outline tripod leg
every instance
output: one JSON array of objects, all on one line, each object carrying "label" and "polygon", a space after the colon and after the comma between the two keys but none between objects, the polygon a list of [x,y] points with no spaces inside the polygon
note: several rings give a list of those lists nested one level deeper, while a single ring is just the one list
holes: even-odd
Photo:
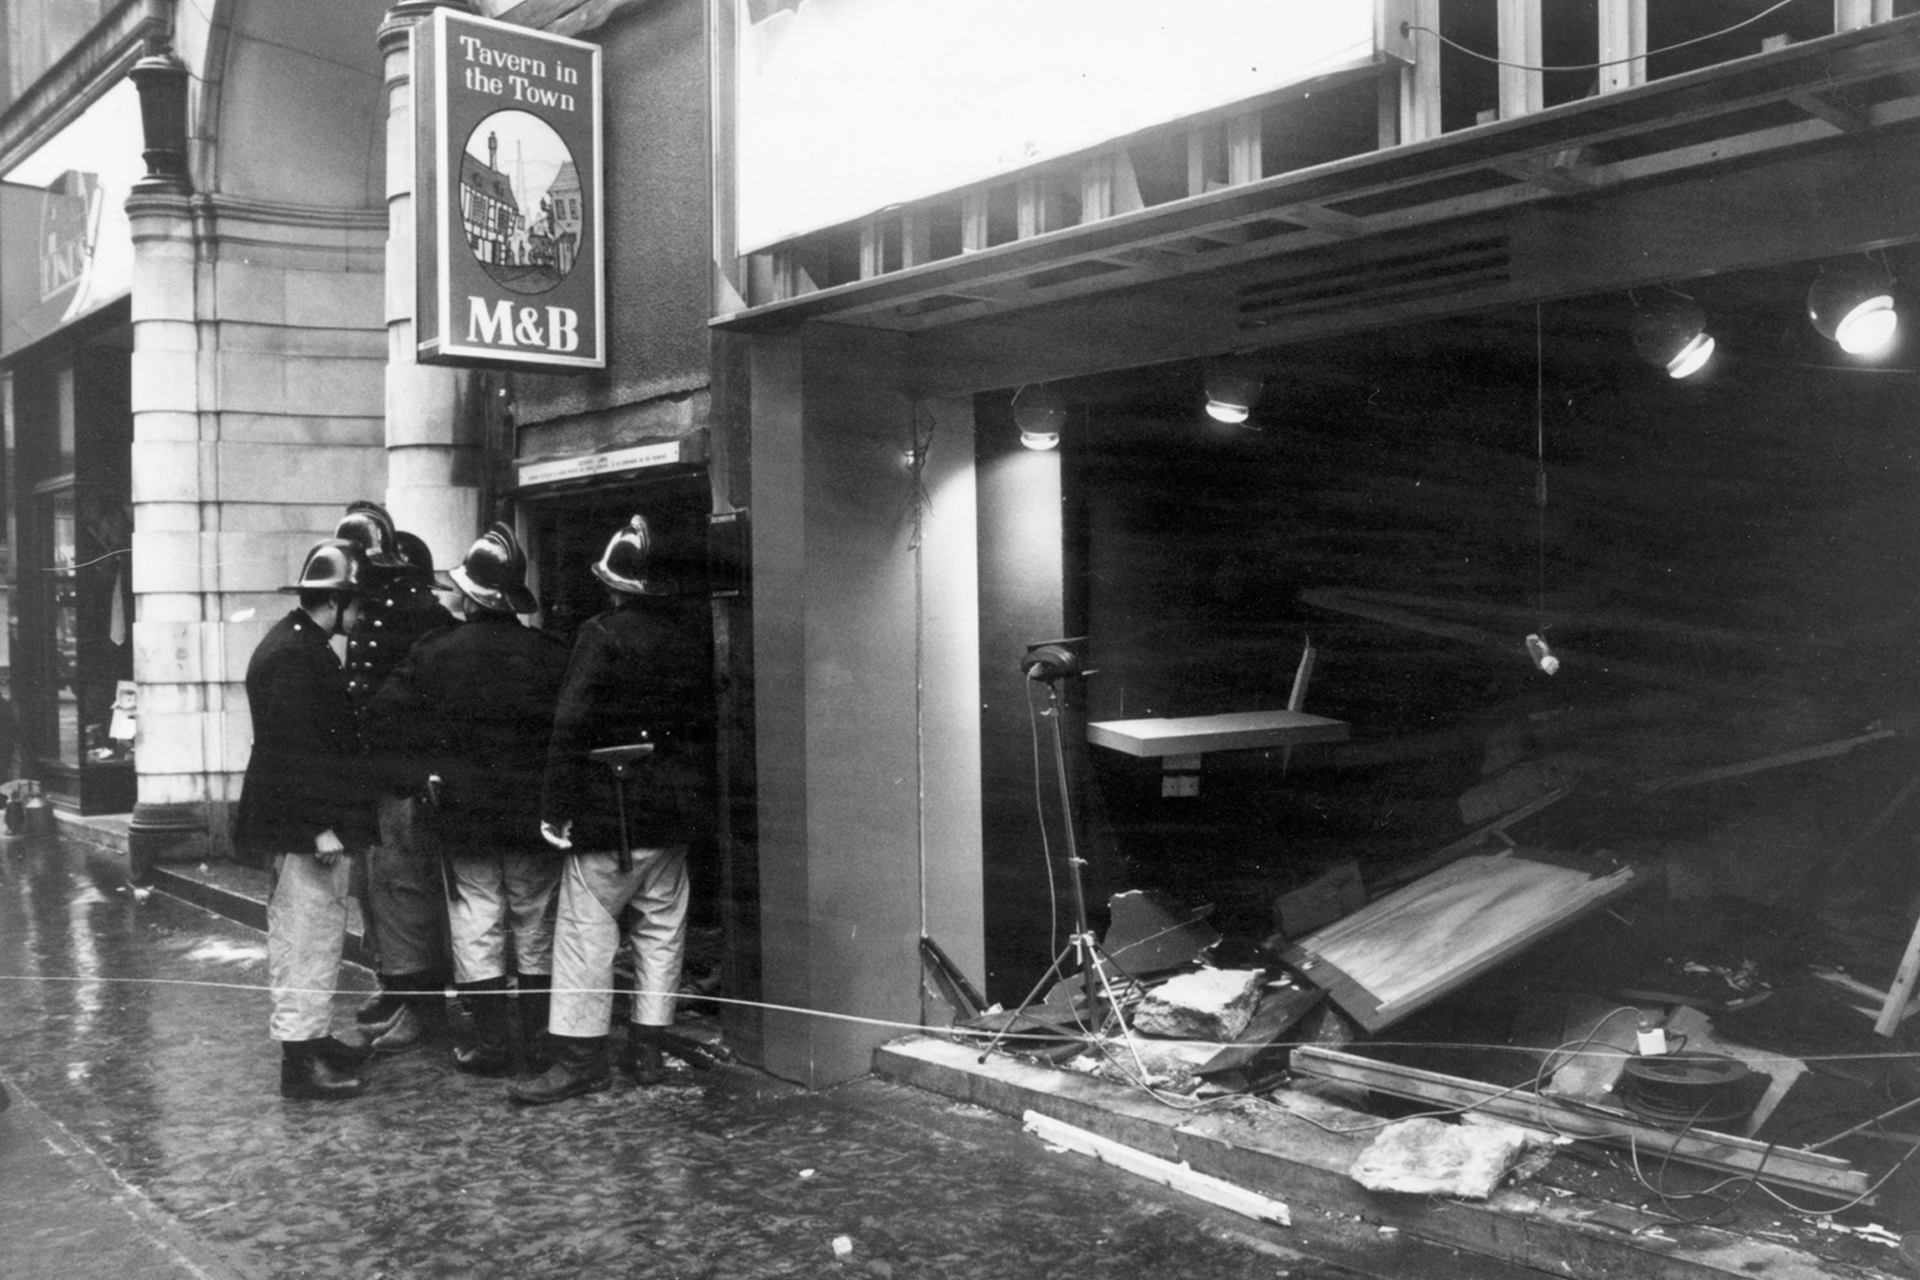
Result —
[{"label": "tripod leg", "polygon": [[1051,981],[1065,979],[1063,966],[1067,957],[1075,949],[1070,945],[1055,957],[1051,965],[1016,1009],[1008,1015],[1007,1020],[988,1042],[977,1059],[977,1063],[984,1063],[988,1055],[999,1045],[1019,1019],[1036,1000]]}]

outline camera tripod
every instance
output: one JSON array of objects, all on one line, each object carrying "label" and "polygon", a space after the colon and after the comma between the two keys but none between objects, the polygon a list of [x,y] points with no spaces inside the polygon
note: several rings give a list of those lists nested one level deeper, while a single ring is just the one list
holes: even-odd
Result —
[{"label": "camera tripod", "polygon": [[1100,946],[1089,925],[1083,871],[1084,861],[1078,853],[1062,735],[1060,684],[1067,676],[1083,674],[1069,642],[1057,641],[1030,646],[1021,666],[1030,682],[1047,683],[1056,779],[1060,800],[1074,925],[1066,944],[1031,991],[986,1044],[977,1061],[982,1062],[999,1045],[1051,983],[1067,979],[1066,963],[1071,956],[1079,963],[1085,1014],[1093,1025],[1080,1024],[1089,1034],[1097,1032],[1104,1015],[1100,989],[1103,979],[1102,964],[1121,972]]}]

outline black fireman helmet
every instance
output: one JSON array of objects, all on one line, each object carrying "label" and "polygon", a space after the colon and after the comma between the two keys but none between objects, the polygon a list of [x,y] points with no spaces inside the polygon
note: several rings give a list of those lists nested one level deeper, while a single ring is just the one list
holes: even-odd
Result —
[{"label": "black fireman helmet", "polygon": [[423,538],[407,530],[396,530],[394,537],[395,548],[404,565],[396,572],[402,582],[436,586],[450,585],[448,577],[434,566],[432,552]]},{"label": "black fireman helmet", "polygon": [[487,533],[473,543],[461,564],[449,570],[449,576],[465,596],[482,607],[496,612],[531,613],[538,609],[537,602],[525,584],[527,560],[510,526],[496,522]]},{"label": "black fireman helmet", "polygon": [[642,515],[634,514],[626,526],[612,536],[601,559],[592,566],[592,571],[603,583],[617,591],[632,594],[645,594],[648,589],[646,581],[647,570],[652,557],[652,540],[648,523]]},{"label": "black fireman helmet", "polygon": [[357,545],[345,539],[329,538],[318,542],[308,551],[297,582],[278,589],[286,593],[325,592],[343,595],[365,595],[370,589],[366,556]]},{"label": "black fireman helmet", "polygon": [[361,500],[350,504],[345,515],[337,525],[334,536],[351,542],[360,548],[373,568],[384,571],[396,571],[405,565],[397,549],[396,529],[391,516],[382,505],[366,500]]}]

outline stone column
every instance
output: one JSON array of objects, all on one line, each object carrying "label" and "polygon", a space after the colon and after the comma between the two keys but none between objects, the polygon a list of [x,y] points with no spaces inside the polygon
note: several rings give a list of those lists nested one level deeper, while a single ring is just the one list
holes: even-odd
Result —
[{"label": "stone column", "polygon": [[415,148],[410,57],[412,31],[439,6],[469,12],[467,0],[395,0],[379,30],[388,104],[386,185],[390,223],[386,252],[386,321],[389,341],[385,399],[388,461],[387,504],[398,525],[425,538],[441,567],[456,562],[480,531],[489,513],[482,512],[480,480],[485,466],[477,375],[461,370],[416,362],[414,218]]},{"label": "stone column", "polygon": [[136,878],[157,860],[205,858],[209,853],[208,790],[209,669],[218,680],[218,613],[208,616],[199,554],[200,400],[197,249],[189,194],[182,189],[137,191],[127,203],[134,244],[132,381],[135,622],[132,627],[135,678],[139,688],[136,762],[138,793],[129,828],[129,847]]}]

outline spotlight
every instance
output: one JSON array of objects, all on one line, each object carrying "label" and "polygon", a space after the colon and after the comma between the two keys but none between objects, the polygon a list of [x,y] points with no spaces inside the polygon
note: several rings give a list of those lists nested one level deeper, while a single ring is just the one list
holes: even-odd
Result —
[{"label": "spotlight", "polygon": [[1632,323],[1631,334],[1634,347],[1643,359],[1666,370],[1675,379],[1685,378],[1703,368],[1715,349],[1714,339],[1705,332],[1705,317],[1698,305],[1685,296],[1676,296],[1638,307]]},{"label": "spotlight", "polygon": [[1022,386],[1014,396],[1012,404],[1015,422],[1021,433],[1021,444],[1034,450],[1050,450],[1058,447],[1061,431],[1067,421],[1067,409],[1056,392],[1049,386]]},{"label": "spotlight", "polygon": [[1872,355],[1884,351],[1895,338],[1898,322],[1890,274],[1865,262],[1825,266],[1810,287],[1807,297],[1808,316],[1817,331],[1851,355]]},{"label": "spotlight", "polygon": [[1264,388],[1264,380],[1259,376],[1216,366],[1207,371],[1204,380],[1205,393],[1207,398],[1206,413],[1217,421],[1231,425],[1246,423]]}]

